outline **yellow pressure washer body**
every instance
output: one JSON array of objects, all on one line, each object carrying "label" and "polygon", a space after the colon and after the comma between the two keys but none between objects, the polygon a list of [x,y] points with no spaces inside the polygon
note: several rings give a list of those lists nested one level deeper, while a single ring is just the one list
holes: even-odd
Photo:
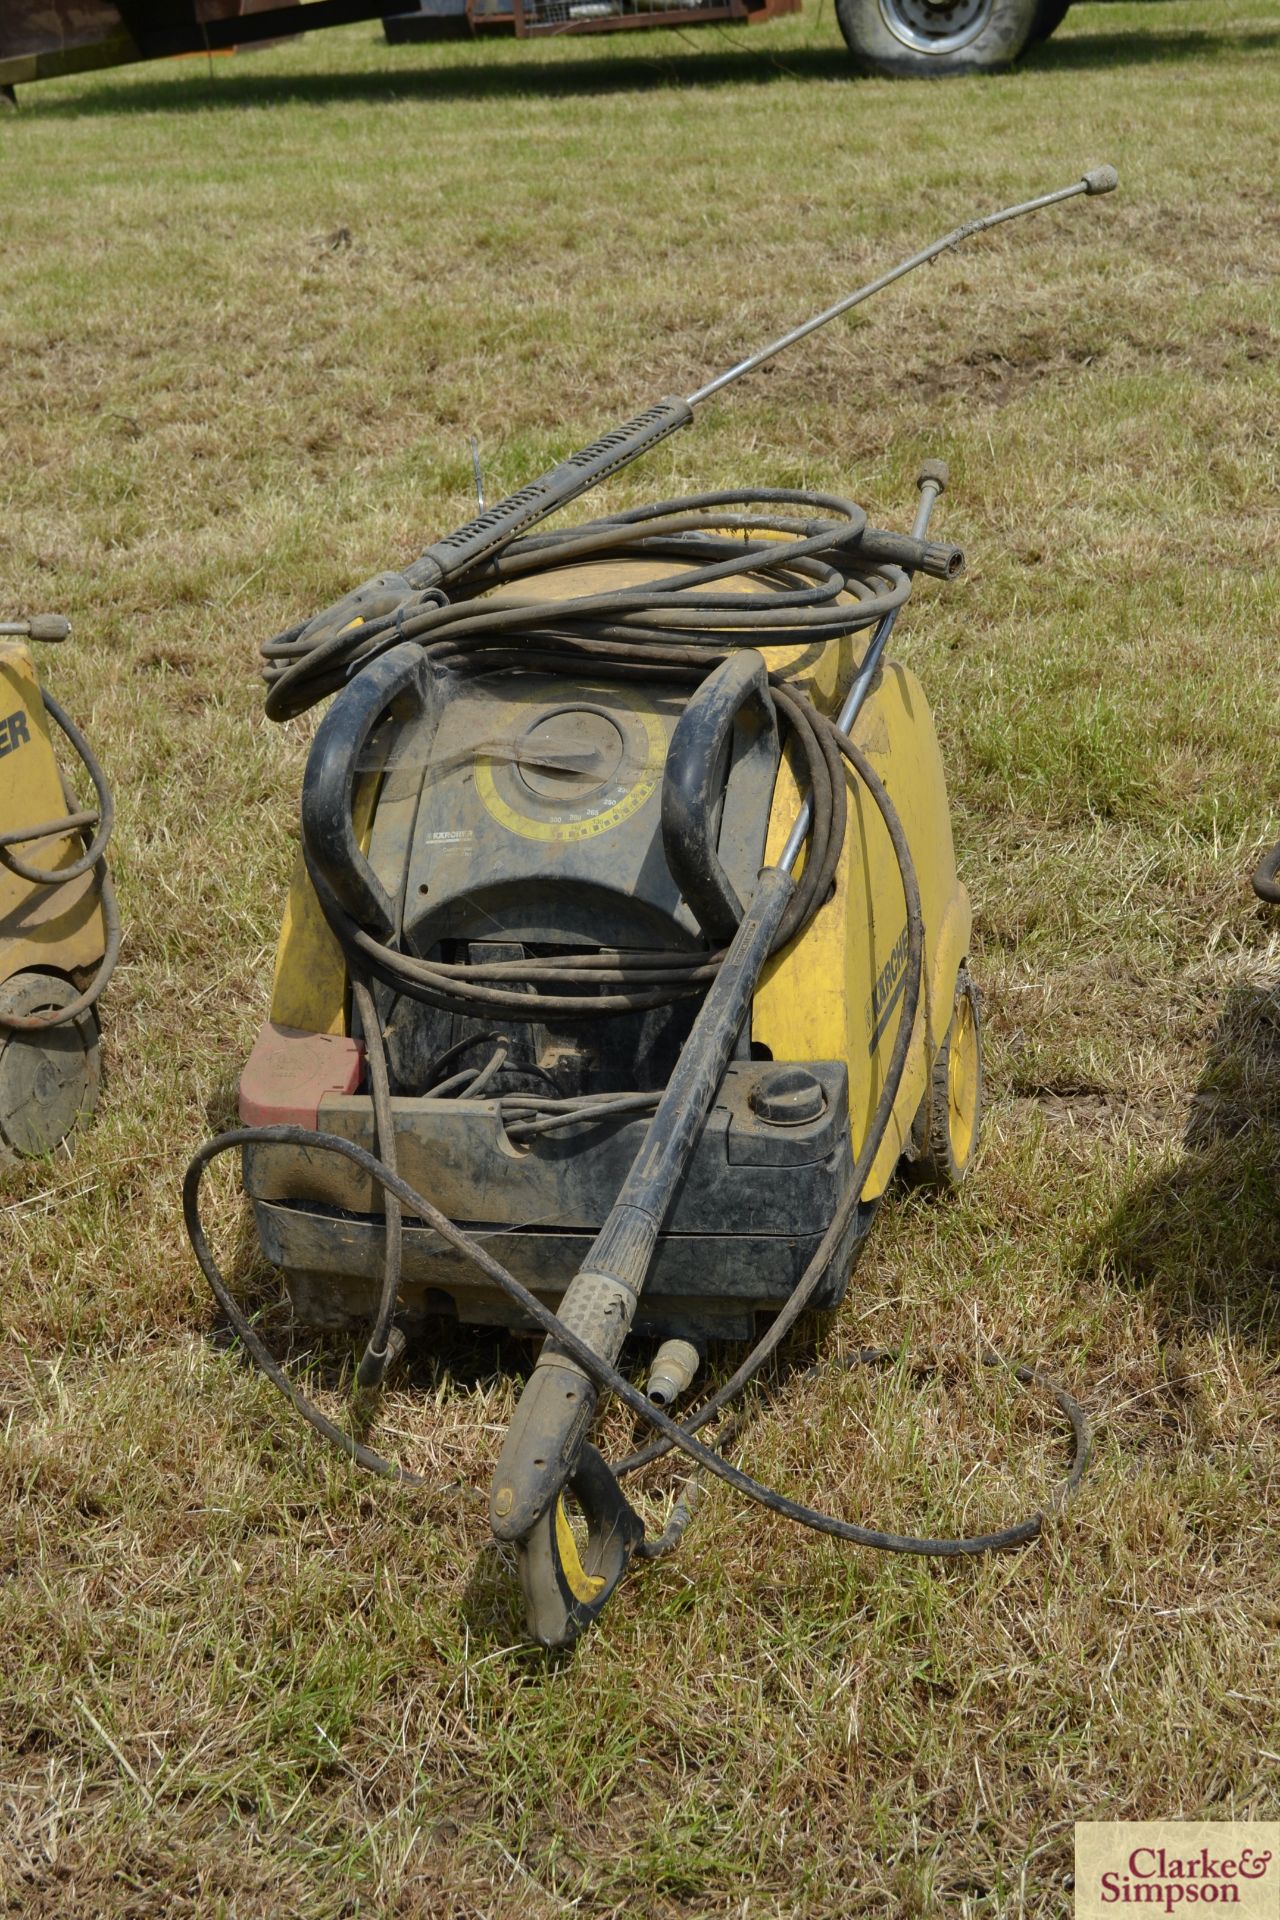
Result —
[{"label": "yellow pressure washer body", "polygon": [[[59,1144],[96,1105],[101,1075],[97,1002],[114,965],[119,933],[103,852],[111,827],[110,796],[88,745],[51,695],[42,692],[29,642],[64,640],[70,628],[58,615],[0,623],[0,1163],[47,1152]],[[54,747],[55,728],[61,730],[89,770],[98,793],[97,809],[83,809],[61,769]]]},{"label": "yellow pressure washer body", "polygon": [[[657,684],[514,675],[452,690],[437,722],[403,699],[383,712],[352,791],[352,826],[375,884],[395,906],[396,937],[409,950],[520,964],[553,946],[698,944],[701,930],[662,858],[663,776],[684,697]],[[738,1048],[655,1255],[634,1325],[653,1337],[744,1339],[789,1297],[853,1168],[882,1091],[906,978],[906,912],[899,866],[883,819],[852,780],[849,825],[829,896],[803,933],[765,965]],[[385,997],[397,1164],[402,1176],[472,1233],[500,1237],[505,1263],[552,1308],[603,1222],[646,1133],[647,1114],[512,1138],[511,1120],[538,1091],[566,1100],[660,1087],[690,1023],[684,1007],[572,1025],[535,1017],[521,1033],[502,1023],[509,1052],[488,1098],[428,1090],[467,1046],[486,1047],[493,1024]],[[918,680],[904,664],[882,660],[852,734],[892,796],[913,853],[923,909],[925,961],[911,1042],[889,1123],[862,1192],[861,1228],[903,1159],[945,1185],[961,1178],[976,1147],[981,1087],[978,999],[968,972],[971,906],[956,869],[944,773],[932,718]],[[345,881],[353,843],[304,802],[304,837],[278,944],[271,1009],[240,1082],[240,1116],[247,1125],[299,1123],[375,1150],[376,1129],[345,956],[316,891]],[[353,1164],[291,1146],[248,1147],[244,1167],[264,1252],[283,1272],[299,1319],[330,1330],[367,1328],[376,1308],[385,1230],[377,1186]],[[731,746],[716,849],[741,893],[778,856],[805,796],[793,755],[762,755],[754,715],[740,714]],[[530,1320],[427,1227],[407,1225],[398,1321],[408,1331],[437,1317],[537,1331]],[[828,648],[764,648],[765,666],[830,716],[837,715],[866,648],[853,638]],[[659,566],[636,564],[564,567],[522,583],[526,597],[553,600],[630,588]],[[833,1307],[845,1293],[855,1235],[819,1300]],[[308,777],[333,749],[322,735]],[[760,584],[749,572],[733,584],[746,595]]]}]

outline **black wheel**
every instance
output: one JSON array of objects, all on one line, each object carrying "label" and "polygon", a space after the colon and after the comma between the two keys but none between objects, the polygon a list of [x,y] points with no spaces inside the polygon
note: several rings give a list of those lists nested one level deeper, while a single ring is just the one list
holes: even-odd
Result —
[{"label": "black wheel", "polygon": [[1060,27],[1068,12],[1073,0],[1038,0],[1028,44],[1036,44],[1049,38]]},{"label": "black wheel", "polygon": [[95,1105],[100,1081],[99,1031],[91,1011],[71,1021],[35,1033],[6,1030],[2,1017],[7,1013],[26,1018],[67,1007],[78,997],[78,990],[62,976],[23,971],[0,984],[0,1165],[51,1151]]},{"label": "black wheel", "polygon": [[1033,37],[1038,10],[1050,0],[835,0],[838,22],[855,64],[865,73],[922,77],[940,77],[997,70],[1016,61]]},{"label": "black wheel", "polygon": [[965,1177],[976,1151],[981,1123],[983,1084],[980,996],[966,968],[962,966],[958,974],[949,1029],[933,1065],[930,1080],[913,1125],[910,1170],[912,1180],[944,1189],[955,1189]]}]

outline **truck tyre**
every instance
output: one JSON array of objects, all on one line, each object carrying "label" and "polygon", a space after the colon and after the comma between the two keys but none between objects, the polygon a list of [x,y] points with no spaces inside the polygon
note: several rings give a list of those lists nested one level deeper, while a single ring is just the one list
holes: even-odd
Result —
[{"label": "truck tyre", "polygon": [[995,71],[1014,63],[1033,38],[1039,7],[1056,4],[1058,0],[836,0],[836,13],[845,41],[856,65],[863,73],[915,77],[939,77]]},{"label": "truck tyre", "polygon": [[1031,33],[1028,44],[1036,44],[1049,38],[1063,22],[1073,0],[1038,0]]}]

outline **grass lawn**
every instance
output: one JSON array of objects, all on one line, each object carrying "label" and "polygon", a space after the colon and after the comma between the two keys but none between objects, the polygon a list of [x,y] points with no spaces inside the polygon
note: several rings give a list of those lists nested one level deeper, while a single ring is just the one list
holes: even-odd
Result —
[{"label": "grass lawn", "polygon": [[[260,1916],[1066,1916],[1077,1817],[1275,1818],[1280,1780],[1280,1217],[1280,919],[1253,900],[1246,874],[1280,827],[1274,664],[1280,618],[1277,0],[1085,5],[1014,75],[936,86],[851,79],[829,5],[756,32],[392,49],[363,27],[236,59],[187,61],[30,88],[0,130],[0,604],[70,613],[76,636],[43,667],[106,761],[120,809],[114,864],[128,933],[106,1009],[104,1099],[73,1151],[5,1177],[0,1214],[0,1891],[13,1915]],[[836,1321],[789,1356],[903,1342],[939,1370],[795,1380],[749,1421],[743,1456],[758,1472],[867,1523],[923,1531],[1010,1521],[1040,1503],[1064,1453],[1055,1421],[976,1364],[986,1342],[1062,1377],[1089,1406],[1098,1451],[1079,1503],[1029,1552],[979,1564],[888,1562],[792,1530],[715,1489],[678,1555],[632,1577],[572,1662],[521,1651],[515,1582],[488,1541],[483,1492],[516,1388],[509,1347],[465,1341],[397,1383],[380,1434],[432,1482],[427,1494],[370,1483],[320,1446],[223,1343],[178,1216],[178,1181],[195,1144],[232,1117],[237,1073],[265,1009],[310,724],[263,720],[256,642],[465,518],[475,433],[492,499],[659,394],[679,392],[969,214],[1064,183],[1107,159],[1122,190],[1001,231],[916,277],[721,400],[605,496],[613,504],[736,482],[850,489],[883,523],[909,525],[920,456],[947,456],[954,481],[934,524],[970,556],[957,586],[923,584],[895,639],[936,705],[987,1006],[989,1112],[978,1167],[956,1202],[893,1194]],[[213,1211],[234,1250],[244,1211],[229,1181]]]}]

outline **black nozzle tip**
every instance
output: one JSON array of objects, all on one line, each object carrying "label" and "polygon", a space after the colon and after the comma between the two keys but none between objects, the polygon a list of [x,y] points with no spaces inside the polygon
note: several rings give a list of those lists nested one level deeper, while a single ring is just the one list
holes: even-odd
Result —
[{"label": "black nozzle tip", "polygon": [[402,1329],[394,1325],[389,1329],[386,1345],[379,1351],[374,1349],[371,1341],[366,1348],[356,1373],[356,1389],[359,1394],[375,1393],[381,1386],[387,1374],[401,1359],[406,1349],[406,1338]]}]

